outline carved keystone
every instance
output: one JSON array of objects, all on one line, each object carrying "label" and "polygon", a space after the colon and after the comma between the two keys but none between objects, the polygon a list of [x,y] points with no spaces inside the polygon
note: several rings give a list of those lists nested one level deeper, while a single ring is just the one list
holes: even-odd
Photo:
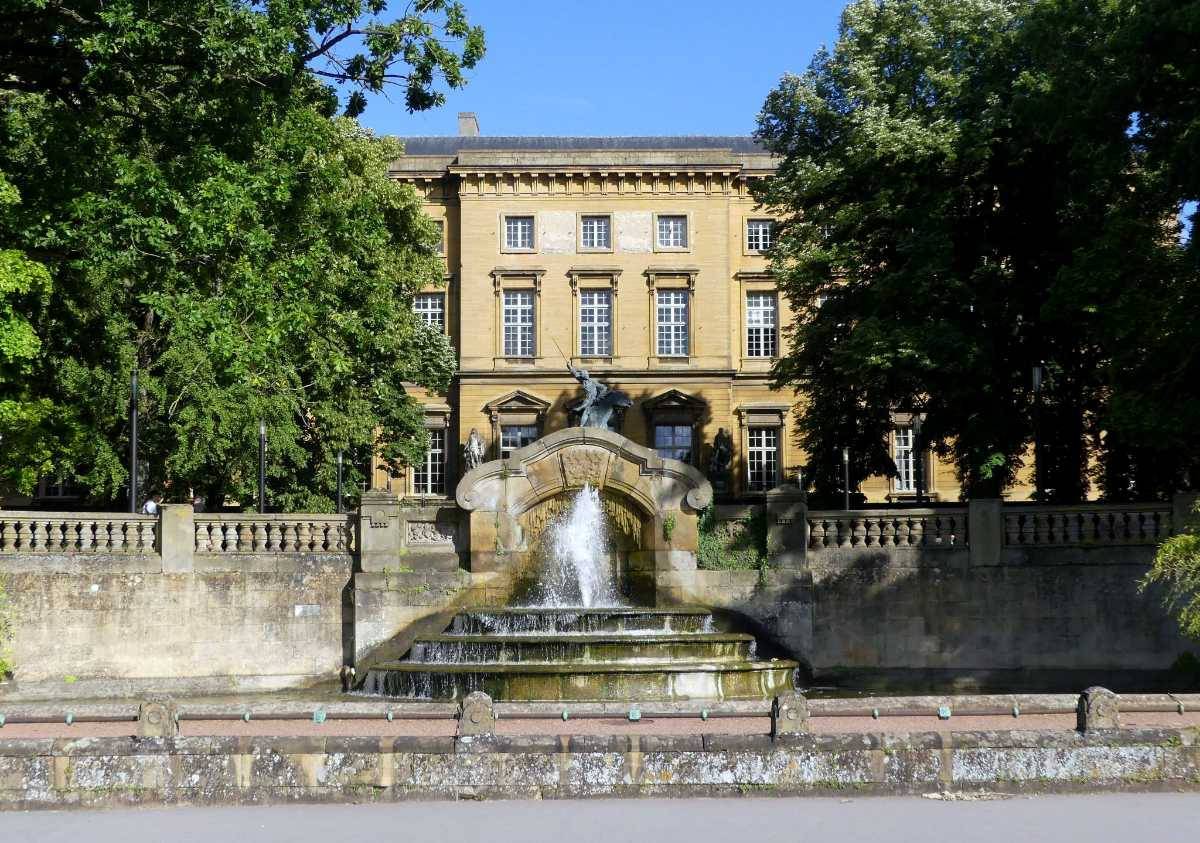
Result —
[{"label": "carved keystone", "polygon": [[789,693],[774,697],[771,713],[772,721],[772,738],[782,735],[807,733],[809,725],[809,708],[807,700],[803,695],[796,693]]},{"label": "carved keystone", "polygon": [[1077,706],[1077,729],[1082,732],[1101,729],[1116,729],[1120,727],[1118,695],[1104,687],[1094,686],[1088,688],[1080,695]]},{"label": "carved keystone", "polygon": [[138,729],[137,733],[139,737],[174,737],[178,732],[178,724],[176,720],[176,710],[174,704],[167,700],[150,700],[141,702],[138,712]]},{"label": "carved keystone", "polygon": [[457,732],[459,736],[493,735],[495,731],[495,715],[492,699],[485,693],[478,691],[469,694],[463,701],[460,709]]}]

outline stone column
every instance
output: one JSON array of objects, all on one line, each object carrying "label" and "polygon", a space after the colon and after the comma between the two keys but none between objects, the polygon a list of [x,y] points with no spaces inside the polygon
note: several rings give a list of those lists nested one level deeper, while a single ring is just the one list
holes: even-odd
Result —
[{"label": "stone column", "polygon": [[358,544],[361,570],[365,572],[380,572],[389,566],[395,567],[399,563],[401,546],[400,523],[400,499],[394,493],[378,489],[372,489],[362,493],[358,521]]},{"label": "stone column", "polygon": [[968,559],[970,567],[995,566],[1001,564],[1004,538],[1004,523],[1001,499],[973,499],[968,502]]},{"label": "stone column", "polygon": [[192,573],[194,569],[195,532],[193,507],[189,504],[165,504],[160,507],[159,537],[162,572],[166,574]]}]

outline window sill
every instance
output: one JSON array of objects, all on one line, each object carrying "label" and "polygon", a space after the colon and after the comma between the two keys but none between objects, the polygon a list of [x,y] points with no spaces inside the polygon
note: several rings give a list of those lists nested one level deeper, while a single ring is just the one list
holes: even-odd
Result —
[{"label": "window sill", "polygon": [[584,254],[612,254],[615,250],[611,247],[586,247],[578,244],[577,249],[577,253]]},{"label": "window sill", "polygon": [[500,254],[538,254],[538,248],[514,248],[504,247],[500,249]]},{"label": "window sill", "polygon": [[692,252],[691,247],[676,247],[655,245],[654,250],[655,253],[671,253],[684,254]]}]

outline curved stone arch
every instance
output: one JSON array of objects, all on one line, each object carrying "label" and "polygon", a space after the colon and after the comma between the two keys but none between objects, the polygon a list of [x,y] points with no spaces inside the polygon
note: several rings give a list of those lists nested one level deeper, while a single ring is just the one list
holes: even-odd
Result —
[{"label": "curved stone arch", "polygon": [[662,458],[654,451],[613,432],[596,428],[573,427],[554,432],[511,454],[508,459],[487,462],[467,473],[456,486],[456,503],[470,515],[471,569],[482,570],[500,565],[508,555],[529,550],[520,522],[523,513],[554,497],[590,485],[602,492],[627,501],[645,519],[640,554],[683,554],[693,561],[698,539],[696,524],[698,512],[712,503],[713,487],[696,468],[680,461]]},{"label": "curved stone arch", "polygon": [[679,510],[685,505],[694,511],[702,510],[712,502],[712,486],[696,468],[678,460],[664,459],[655,452],[616,433],[598,428],[575,427],[554,432],[512,453],[508,459],[487,462],[467,473],[456,486],[456,501],[465,510],[507,511],[515,515],[557,494],[591,485],[601,490],[609,489],[622,493],[641,507],[647,516],[663,511]]}]

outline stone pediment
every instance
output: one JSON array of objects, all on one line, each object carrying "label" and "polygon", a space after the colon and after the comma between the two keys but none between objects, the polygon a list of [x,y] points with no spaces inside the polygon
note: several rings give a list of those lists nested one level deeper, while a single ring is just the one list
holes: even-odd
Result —
[{"label": "stone pediment", "polygon": [[693,416],[699,415],[706,407],[706,402],[702,399],[687,394],[677,389],[671,389],[667,391],[642,402],[642,409],[648,418],[667,411],[674,411]]},{"label": "stone pediment", "polygon": [[550,408],[550,402],[520,390],[515,390],[484,405],[484,410],[491,416],[499,413],[522,412],[544,413]]}]

